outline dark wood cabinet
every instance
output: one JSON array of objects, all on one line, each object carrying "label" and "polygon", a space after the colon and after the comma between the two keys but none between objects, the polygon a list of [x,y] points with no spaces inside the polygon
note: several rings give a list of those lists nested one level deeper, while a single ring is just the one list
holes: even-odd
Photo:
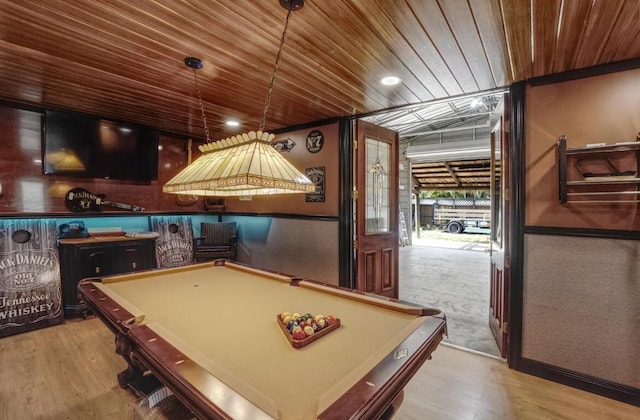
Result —
[{"label": "dark wood cabinet", "polygon": [[155,239],[114,237],[114,238],[63,239],[59,241],[59,248],[63,301],[65,316],[85,315],[88,309],[78,301],[77,287],[80,280],[89,277],[101,277],[116,274],[127,273],[156,268],[155,253]]}]

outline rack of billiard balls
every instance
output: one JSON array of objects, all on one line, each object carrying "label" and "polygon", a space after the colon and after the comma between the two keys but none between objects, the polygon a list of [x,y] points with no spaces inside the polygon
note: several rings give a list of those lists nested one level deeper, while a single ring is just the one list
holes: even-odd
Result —
[{"label": "rack of billiard balls", "polygon": [[313,342],[332,331],[336,329],[340,326],[340,319],[333,316],[315,315],[308,313],[304,314],[287,312],[284,312],[277,315],[277,321],[286,337],[294,348],[301,348]]}]

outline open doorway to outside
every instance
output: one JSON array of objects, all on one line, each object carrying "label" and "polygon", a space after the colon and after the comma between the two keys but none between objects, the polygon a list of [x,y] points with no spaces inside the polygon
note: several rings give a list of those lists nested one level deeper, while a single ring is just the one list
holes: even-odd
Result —
[{"label": "open doorway to outside", "polygon": [[440,309],[447,315],[450,336],[444,340],[451,345],[494,356],[501,356],[490,327],[490,246],[492,227],[491,194],[491,180],[500,174],[500,165],[491,166],[491,133],[495,125],[495,114],[500,111],[505,90],[460,97],[372,115],[363,120],[397,131],[400,135],[399,172],[400,230],[401,244],[399,259],[399,299]]}]

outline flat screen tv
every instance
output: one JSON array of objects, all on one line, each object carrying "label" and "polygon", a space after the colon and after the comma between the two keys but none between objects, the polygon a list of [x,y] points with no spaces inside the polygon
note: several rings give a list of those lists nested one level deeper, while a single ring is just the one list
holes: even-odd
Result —
[{"label": "flat screen tv", "polygon": [[45,174],[63,175],[94,178],[102,178],[139,181],[148,181],[157,179],[158,159],[159,131],[148,127],[134,124],[111,121],[84,114],[64,111],[45,110],[43,129],[43,170]]}]

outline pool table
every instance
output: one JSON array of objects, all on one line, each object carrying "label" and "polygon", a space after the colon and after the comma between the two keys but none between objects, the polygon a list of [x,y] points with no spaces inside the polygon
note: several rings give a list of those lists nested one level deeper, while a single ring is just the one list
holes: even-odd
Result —
[{"label": "pool table", "polygon": [[[213,262],[99,278],[84,279],[78,286],[81,297],[90,308],[116,335],[116,352],[125,358],[129,367],[118,375],[120,385],[124,387],[150,376],[158,379],[199,418],[294,419],[317,419],[376,418],[394,409],[402,398],[404,386],[437,347],[446,331],[446,320],[439,310],[421,307],[323,283],[266,271],[224,260]],[[328,315],[341,319],[339,327],[306,346],[295,349],[277,322],[277,316],[284,311]]]}]

